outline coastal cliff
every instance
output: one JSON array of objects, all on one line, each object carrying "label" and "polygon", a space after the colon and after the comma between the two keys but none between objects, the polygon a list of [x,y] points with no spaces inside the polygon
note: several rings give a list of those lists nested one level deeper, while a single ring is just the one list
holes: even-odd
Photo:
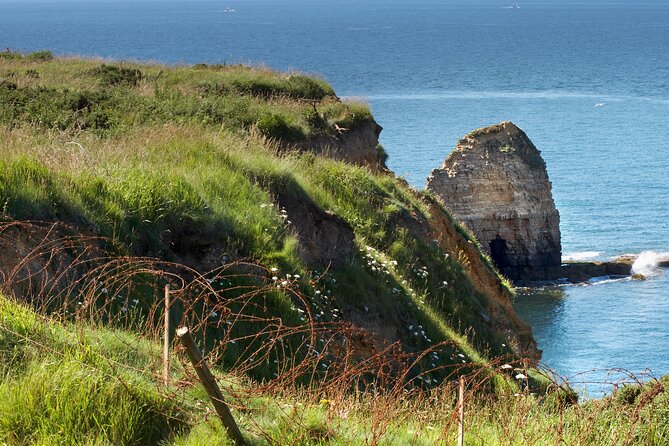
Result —
[{"label": "coastal cliff", "polygon": [[467,135],[459,141],[455,149],[444,161],[441,167],[432,171],[427,181],[427,189],[441,198],[457,219],[463,222],[476,236],[502,273],[513,280],[543,280],[551,276],[550,270],[561,265],[561,248],[558,210],[555,206],[545,164],[538,150],[523,131],[509,121],[496,125],[476,130]]},{"label": "coastal cliff", "polygon": [[[462,355],[484,368],[494,356],[540,356],[528,326],[519,319],[510,304],[511,291],[474,240],[435,199],[413,189],[385,168],[383,151],[378,145],[380,129],[366,104],[340,100],[323,80],[240,66],[204,66],[180,67],[43,58],[38,59],[14,55],[0,60],[2,72],[20,73],[0,82],[2,106],[0,138],[11,147],[0,165],[0,199],[3,204],[3,219],[13,223],[0,231],[0,272],[3,278],[20,278],[5,287],[29,301],[52,280],[59,280],[47,290],[67,289],[61,269],[104,246],[114,246],[114,255],[177,263],[200,275],[244,261],[238,276],[253,275],[255,283],[277,280],[271,292],[263,297],[283,321],[301,321],[304,314],[318,315],[318,323],[347,323],[356,330],[355,348],[369,358],[397,344],[407,353],[417,353],[429,348],[443,348],[439,361],[425,360],[421,367],[462,365]],[[96,241],[80,255],[52,256],[48,248],[60,239],[85,234]],[[295,286],[302,300],[284,290],[282,283]],[[231,277],[229,286],[249,286]],[[72,277],[84,277],[86,272],[76,269]],[[22,254],[36,253],[29,261],[23,261]],[[435,382],[447,375],[434,373]]]}]

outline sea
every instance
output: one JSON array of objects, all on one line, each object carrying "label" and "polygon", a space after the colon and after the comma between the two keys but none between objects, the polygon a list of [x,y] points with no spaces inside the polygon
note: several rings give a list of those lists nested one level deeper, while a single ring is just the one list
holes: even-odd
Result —
[{"label": "sea", "polygon": [[606,259],[625,254],[642,255],[635,268],[649,277],[645,282],[601,277],[583,285],[520,290],[513,305],[532,328],[543,354],[542,363],[587,396],[601,396],[623,380],[650,379],[669,373],[669,272],[656,267],[657,259],[669,252],[669,1],[578,1],[314,0],[124,1],[114,0],[64,1],[0,1],[0,49],[27,51],[48,49],[59,55],[162,62],[168,64],[213,63],[244,63],[317,74],[330,82],[340,96],[367,100],[383,130],[381,141],[389,155],[388,166],[420,190],[431,170],[438,167],[461,136],[476,128],[510,119],[526,132],[544,156],[560,216],[564,259]]}]

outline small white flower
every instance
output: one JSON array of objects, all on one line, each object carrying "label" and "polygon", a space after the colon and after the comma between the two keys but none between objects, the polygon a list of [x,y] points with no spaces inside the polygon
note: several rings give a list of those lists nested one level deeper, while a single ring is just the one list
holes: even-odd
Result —
[{"label": "small white flower", "polygon": [[321,293],[321,291],[317,290],[315,292],[316,295],[320,295]]},{"label": "small white flower", "polygon": [[273,276],[272,279],[273,281],[277,281],[278,279],[278,277],[277,276]]},{"label": "small white flower", "polygon": [[288,282],[287,281],[283,281],[282,280],[281,285],[286,286],[288,285]]},{"label": "small white flower", "polygon": [[277,272],[278,270],[278,268],[274,267],[269,270],[272,272]]},{"label": "small white flower", "polygon": [[300,276],[296,274],[293,276],[295,279],[299,279],[300,277]]},{"label": "small white flower", "polygon": [[508,364],[505,364],[500,367],[502,370],[506,370],[514,368],[512,366]]},{"label": "small white flower", "polygon": [[527,376],[521,373],[520,373],[516,375],[515,374],[515,379],[520,380],[527,379]]}]

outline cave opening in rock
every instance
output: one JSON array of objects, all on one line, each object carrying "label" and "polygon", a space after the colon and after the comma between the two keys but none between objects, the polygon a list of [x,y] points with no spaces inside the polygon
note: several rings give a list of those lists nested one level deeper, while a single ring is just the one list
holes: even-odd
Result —
[{"label": "cave opening in rock", "polygon": [[508,266],[507,251],[508,249],[506,241],[498,236],[497,238],[489,242],[491,256],[494,264],[500,270]]}]

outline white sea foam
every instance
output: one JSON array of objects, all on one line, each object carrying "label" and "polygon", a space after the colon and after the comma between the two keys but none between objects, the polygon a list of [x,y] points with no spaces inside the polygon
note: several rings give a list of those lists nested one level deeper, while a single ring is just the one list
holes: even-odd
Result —
[{"label": "white sea foam", "polygon": [[594,259],[601,256],[602,252],[590,251],[585,251],[581,252],[573,252],[567,253],[562,256],[562,261],[582,261]]},{"label": "white sea foam", "polygon": [[647,277],[655,276],[661,273],[661,269],[659,267],[659,262],[669,260],[669,252],[659,253],[651,251],[644,251],[638,255],[632,266],[632,274],[641,274]]},{"label": "white sea foam", "polygon": [[601,285],[616,282],[626,281],[630,280],[629,277],[620,277],[612,278],[609,276],[603,276],[599,277],[595,277],[588,280],[588,285]]}]

